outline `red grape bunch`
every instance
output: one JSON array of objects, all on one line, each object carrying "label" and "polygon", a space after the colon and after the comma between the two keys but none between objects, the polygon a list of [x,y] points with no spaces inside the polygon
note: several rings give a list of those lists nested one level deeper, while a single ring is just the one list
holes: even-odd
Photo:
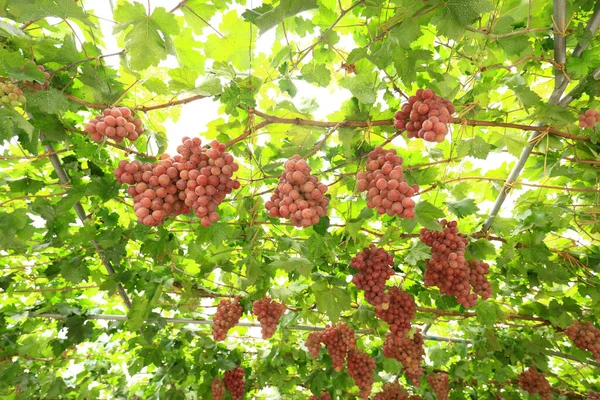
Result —
[{"label": "red grape bunch", "polygon": [[456,221],[447,222],[446,220],[440,220],[443,231],[431,231],[421,227],[420,236],[420,240],[428,246],[432,248],[431,257],[427,262],[424,278],[426,286],[437,286],[443,294],[456,297],[458,303],[467,308],[476,305],[477,294],[470,292],[471,288],[470,279],[470,270],[466,263],[465,256],[465,249],[468,242],[463,234],[458,233],[457,225]]},{"label": "red grape bunch", "polygon": [[211,385],[212,397],[213,400],[221,400],[225,395],[225,387],[223,379],[221,379],[217,377],[216,376],[213,380]]},{"label": "red grape bunch", "polygon": [[228,330],[237,324],[242,316],[243,310],[238,297],[237,297],[232,300],[226,299],[221,300],[217,307],[217,310],[213,317],[212,335],[215,340],[220,341],[225,340]]},{"label": "red grape bunch", "polygon": [[307,338],[305,345],[308,349],[311,356],[316,357],[319,355],[323,340],[323,332],[314,331],[310,333]]},{"label": "red grape bunch", "polygon": [[1,102],[0,105],[9,105],[13,107],[16,107],[25,103],[26,99],[23,94],[23,90],[19,88],[13,83],[0,83],[0,98]]},{"label": "red grape bunch", "polygon": [[398,156],[395,149],[385,151],[382,147],[377,147],[368,154],[367,168],[367,172],[362,171],[357,173],[357,187],[359,191],[367,191],[366,199],[368,208],[376,208],[378,213],[382,215],[395,216],[412,219],[415,215],[414,209],[415,203],[411,197],[414,196],[419,189],[418,185],[409,186],[405,179],[402,166],[403,161],[402,157]]},{"label": "red grape bunch", "polygon": [[543,373],[539,373],[534,366],[530,366],[527,370],[518,375],[518,383],[521,388],[527,392],[531,394],[539,393],[543,400],[552,400],[551,388],[550,384]]},{"label": "red grape bunch", "polygon": [[376,361],[365,352],[357,349],[351,349],[348,353],[348,358],[347,362],[348,366],[348,373],[353,379],[356,385],[360,390],[360,395],[363,399],[368,400],[374,380],[373,376],[376,365]]},{"label": "red grape bunch", "polygon": [[[32,92],[43,90],[49,87],[50,81],[49,83],[50,73],[46,72],[44,66],[40,65],[36,65],[33,60],[28,60],[28,62],[36,66],[38,70],[44,73],[45,79],[44,83],[40,83],[35,81],[30,81],[26,80],[22,82],[24,87],[28,88],[29,91]],[[22,67],[23,72],[26,67]]]},{"label": "red grape bunch", "polygon": [[311,395],[308,400],[332,400],[331,395],[327,392],[321,392],[319,396]]},{"label": "red grape bunch", "polygon": [[261,325],[261,330],[263,339],[271,338],[275,332],[279,320],[283,315],[287,309],[285,305],[272,300],[270,297],[266,297],[260,300],[254,301],[253,306],[253,312],[257,317]]},{"label": "red grape bunch", "polygon": [[423,346],[424,342],[423,338],[418,328],[411,339],[409,336],[399,336],[392,333],[388,333],[384,342],[383,355],[388,358],[394,358],[402,363],[406,377],[416,386],[420,386],[420,379],[424,372],[421,362],[425,354]]},{"label": "red grape bunch", "polygon": [[327,186],[319,182],[318,178],[314,175],[310,175],[311,169],[307,162],[298,155],[295,155],[285,162],[285,169],[273,194],[270,200],[265,203],[265,208],[268,210],[271,217],[277,217],[289,219],[292,224],[297,227],[306,227],[317,224],[321,216],[326,216],[329,199],[323,195],[327,192]]},{"label": "red grape bunch", "polygon": [[591,391],[589,391],[587,396],[587,400],[600,400],[600,393],[595,392]]},{"label": "red grape bunch", "polygon": [[385,295],[385,289],[386,281],[394,275],[394,270],[390,267],[394,265],[394,256],[383,249],[377,248],[373,243],[367,248],[365,248],[354,257],[352,259],[349,266],[359,271],[353,278],[352,281],[359,290],[363,290],[365,298],[369,304],[376,306],[381,305],[385,303],[389,305],[389,296]]},{"label": "red grape bunch", "polygon": [[473,292],[479,294],[483,300],[491,298],[492,294],[491,286],[489,282],[486,277],[489,272],[489,265],[485,262],[474,260],[468,260],[466,265],[470,268],[469,277],[469,282],[472,288]]},{"label": "red grape bunch", "polygon": [[447,400],[449,399],[448,395],[450,390],[449,383],[449,379],[448,374],[444,373],[436,373],[438,374],[428,375],[427,377],[427,381],[429,385],[433,390],[437,396],[438,400]]},{"label": "red grape bunch", "polygon": [[244,370],[241,366],[237,366],[236,368],[230,371],[226,371],[224,377],[224,382],[231,395],[232,400],[242,400],[244,393],[244,384],[245,386],[244,377]]},{"label": "red grape bunch", "polygon": [[579,348],[591,352],[594,359],[600,362],[600,330],[592,325],[592,323],[587,321],[581,322],[576,321],[565,329],[565,333],[574,344]]},{"label": "red grape bunch", "polygon": [[389,289],[386,296],[388,297],[388,303],[383,303],[376,306],[375,312],[376,316],[389,324],[390,330],[391,333],[399,336],[405,335],[411,328],[411,321],[415,316],[416,307],[413,297],[405,291],[394,286]]},{"label": "red grape bunch", "polygon": [[597,111],[592,109],[588,109],[583,114],[578,117],[579,122],[579,126],[582,128],[594,128],[599,121],[600,123],[600,112]]},{"label": "red grape bunch", "polygon": [[378,393],[374,396],[373,400],[408,400],[409,396],[406,390],[400,383],[396,381],[397,382],[390,382],[383,384],[382,391]]},{"label": "red grape bunch", "polygon": [[348,350],[355,348],[354,330],[345,323],[340,322],[335,326],[329,326],[323,331],[322,340],[327,350],[332,361],[333,369],[338,372],[342,370],[344,365],[344,361],[347,355]]},{"label": "red grape bunch", "polygon": [[121,142],[126,138],[134,142],[144,130],[141,118],[134,118],[132,111],[126,107],[112,107],[114,108],[105,109],[102,116],[98,116],[88,122],[85,128],[86,132],[90,134],[93,141],[100,142],[106,137],[113,139],[117,142]]},{"label": "red grape bunch", "polygon": [[442,98],[429,89],[418,89],[414,96],[410,96],[407,102],[402,105],[400,111],[396,112],[395,116],[394,125],[400,131],[406,129],[408,138],[418,137],[430,142],[443,142],[448,131],[448,125],[452,120],[452,114],[456,111],[451,101]]}]

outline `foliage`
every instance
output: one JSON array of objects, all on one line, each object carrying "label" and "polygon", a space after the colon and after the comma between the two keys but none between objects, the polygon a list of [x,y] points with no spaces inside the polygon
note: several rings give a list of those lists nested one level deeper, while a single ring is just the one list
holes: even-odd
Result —
[{"label": "foliage", "polygon": [[[0,106],[0,356],[1,398],[210,399],[212,381],[233,370],[245,383],[245,398],[303,399],[326,392],[339,399],[359,398],[359,390],[346,369],[335,371],[326,350],[311,358],[305,346],[308,329],[345,322],[360,334],[357,346],[376,361],[373,395],[396,379],[413,394],[433,399],[426,375],[448,373],[451,399],[521,399],[530,396],[518,386],[517,375],[531,366],[545,374],[556,398],[583,398],[588,391],[600,391],[600,368],[589,352],[576,347],[562,331],[575,321],[600,321],[600,171],[600,135],[597,127],[580,127],[577,117],[589,109],[600,110],[598,76],[600,44],[587,24],[598,5],[595,1],[449,0],[267,0],[262,3],[224,0],[142,1],[0,0],[0,79],[2,84],[25,82],[41,91],[23,90],[26,100]],[[160,226],[138,224],[130,194],[112,175],[120,160],[154,162],[166,149],[173,155],[183,136],[224,143],[241,167],[233,176],[242,184],[219,205],[220,220],[205,228],[193,213],[169,218]],[[415,297],[416,315],[411,324],[422,328],[426,354],[420,388],[406,379],[397,360],[383,357],[382,348],[388,328],[352,282],[351,258],[373,243],[394,255],[394,275],[388,282]],[[492,297],[467,310],[423,281],[430,249],[419,241],[419,229],[439,230],[441,218],[456,219],[468,242],[464,258],[488,263]],[[419,185],[413,219],[378,215],[357,188],[357,172],[366,171],[366,158],[378,146],[399,151],[407,185]],[[327,213],[313,226],[298,229],[287,220],[271,217],[265,207],[290,157],[300,154],[327,189]],[[444,143],[431,143],[395,131],[394,114],[420,87],[452,101],[457,113]],[[103,138],[98,144],[85,133],[87,123],[110,107],[129,107],[143,122],[145,131],[134,143]],[[221,298],[240,297],[243,324],[229,330],[226,341],[216,343],[210,334],[210,322]],[[267,296],[289,307],[271,340],[263,340],[251,304]],[[534,145],[516,182],[505,182],[524,148]],[[508,190],[508,197],[489,229],[482,229],[497,197]],[[556,83],[566,82],[567,102],[548,102]],[[194,319],[196,323],[175,323],[167,318]],[[532,143],[528,131],[541,132]],[[100,18],[114,2],[109,18]]]}]

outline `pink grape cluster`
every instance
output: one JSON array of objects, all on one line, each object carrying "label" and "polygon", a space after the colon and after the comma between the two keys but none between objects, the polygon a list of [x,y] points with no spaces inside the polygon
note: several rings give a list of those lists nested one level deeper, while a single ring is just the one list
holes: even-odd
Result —
[{"label": "pink grape cluster", "polygon": [[448,374],[444,373],[439,373],[427,376],[427,381],[429,385],[433,390],[439,400],[447,400],[449,399],[448,395],[450,390],[449,383],[449,379]]},{"label": "pink grape cluster", "polygon": [[126,138],[134,142],[144,130],[142,119],[134,117],[132,111],[126,107],[112,107],[114,108],[105,109],[102,116],[98,116],[89,121],[85,128],[86,132],[90,134],[93,141],[98,142],[102,141],[106,137],[111,138],[117,142],[121,142]]},{"label": "pink grape cluster", "polygon": [[374,396],[373,400],[408,400],[409,396],[406,390],[399,382],[395,381],[396,382],[390,382],[383,384],[382,391],[378,393]]},{"label": "pink grape cluster", "polygon": [[592,109],[588,109],[583,114],[578,116],[579,126],[582,128],[593,128],[599,121],[600,123],[600,112],[597,111]]},{"label": "pink grape cluster", "polygon": [[238,323],[243,313],[243,308],[241,305],[238,296],[232,300],[228,299],[224,299],[219,302],[216,313],[213,316],[212,337],[219,342],[225,339],[229,330]]},{"label": "pink grape cluster", "polygon": [[418,89],[414,96],[410,96],[407,102],[403,104],[400,111],[396,112],[395,116],[394,125],[400,131],[406,129],[408,138],[418,137],[430,142],[443,142],[448,131],[448,125],[451,121],[455,109],[451,101],[442,98],[429,89]]},{"label": "pink grape cluster", "polygon": [[221,400],[225,395],[225,387],[223,379],[221,379],[217,377],[215,377],[212,382],[211,386],[212,398],[214,400]]},{"label": "pink grape cluster", "polygon": [[483,300],[491,298],[492,294],[492,289],[490,284],[486,277],[489,272],[489,265],[483,261],[473,260],[468,260],[466,265],[470,268],[469,277],[469,282],[472,288],[473,292],[479,294]]},{"label": "pink grape cluster", "polygon": [[317,224],[321,216],[327,215],[327,206],[329,202],[328,198],[323,195],[327,192],[327,186],[319,182],[317,177],[310,174],[311,168],[299,155],[295,155],[285,162],[285,169],[274,192],[270,200],[265,203],[265,208],[268,210],[271,217],[279,217],[289,219],[292,224],[297,227],[306,227]]},{"label": "pink grape cluster", "polygon": [[240,183],[232,178],[232,174],[240,168],[234,161],[233,156],[225,151],[225,145],[213,139],[209,148],[201,147],[201,139],[184,137],[182,143],[176,150],[180,153],[172,157],[165,154],[154,164],[122,160],[114,173],[118,182],[129,184],[128,193],[134,198],[134,209],[140,223],[150,226],[160,225],[167,217],[188,213],[193,210],[203,226],[207,227],[219,220],[219,215],[216,211],[217,206],[222,202],[227,194],[240,187]]},{"label": "pink grape cluster", "polygon": [[389,324],[390,330],[391,333],[399,336],[405,335],[411,328],[411,321],[415,316],[416,307],[413,297],[405,291],[394,286],[387,291],[388,303],[383,303],[376,306],[375,313],[376,316]]},{"label": "pink grape cluster", "polygon": [[275,332],[279,320],[283,315],[287,309],[285,305],[272,300],[269,296],[253,302],[253,312],[257,317],[261,325],[262,338],[265,339],[271,338]]},{"label": "pink grape cluster", "polygon": [[589,391],[587,396],[587,400],[600,400],[600,393],[595,392],[591,391]]},{"label": "pink grape cluster", "polygon": [[359,290],[363,290],[365,298],[369,304],[376,306],[385,303],[389,303],[389,297],[385,293],[385,289],[386,281],[394,275],[394,270],[390,267],[394,265],[394,256],[383,249],[377,248],[373,243],[367,248],[365,248],[354,257],[352,259],[350,263],[350,267],[359,271],[353,278],[352,281]]},{"label": "pink grape cluster", "polygon": [[310,396],[308,400],[332,400],[331,395],[327,392],[321,392],[319,396],[313,395]]},{"label": "pink grape cluster", "polygon": [[368,400],[374,380],[373,376],[376,365],[376,361],[365,352],[358,349],[351,349],[348,353],[348,357],[347,361],[348,367],[348,373],[353,379],[356,385],[360,390],[360,395],[364,400]]},{"label": "pink grape cluster", "polygon": [[410,187],[405,179],[402,166],[403,161],[402,157],[398,156],[395,149],[385,151],[382,147],[377,147],[369,153],[366,172],[362,171],[357,173],[357,187],[359,191],[367,191],[367,206],[370,208],[376,208],[378,213],[382,215],[395,216],[412,219],[415,215],[414,209],[415,203],[412,197],[418,192],[419,186],[415,184]]},{"label": "pink grape cluster", "polygon": [[565,329],[565,333],[570,340],[579,348],[586,351],[591,351],[593,358],[600,362],[600,330],[587,321],[583,322],[575,321],[570,326]]},{"label": "pink grape cluster", "polygon": [[409,336],[399,336],[390,332],[386,336],[383,349],[383,355],[388,358],[393,358],[397,360],[402,364],[406,377],[416,386],[420,386],[420,379],[424,372],[421,362],[424,356],[424,340],[418,328],[411,339]]},{"label": "pink grape cluster", "polygon": [[521,388],[527,392],[531,394],[539,394],[543,400],[550,400],[553,398],[551,392],[551,387],[544,373],[539,373],[534,366],[530,366],[527,370],[518,375],[518,383]]},{"label": "pink grape cluster", "polygon": [[243,400],[245,382],[244,381],[244,370],[241,366],[237,366],[236,368],[230,371],[226,371],[224,375],[224,382],[231,395],[232,400]]},{"label": "pink grape cluster", "polygon": [[309,354],[314,357],[318,356],[322,344],[324,344],[332,361],[332,365],[335,371],[342,371],[348,351],[354,349],[356,345],[354,334],[354,330],[344,322],[338,322],[336,326],[327,326],[323,332],[312,332],[308,337],[306,341],[306,345],[309,350]]}]

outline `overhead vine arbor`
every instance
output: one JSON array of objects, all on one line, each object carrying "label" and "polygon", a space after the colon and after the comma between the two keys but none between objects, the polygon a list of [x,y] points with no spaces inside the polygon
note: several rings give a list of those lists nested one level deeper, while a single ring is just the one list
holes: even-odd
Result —
[{"label": "overhead vine arbor", "polygon": [[182,1],[0,0],[0,357],[0,396],[4,399],[243,399],[420,399],[598,399],[600,390],[600,61],[600,0],[364,0]]}]

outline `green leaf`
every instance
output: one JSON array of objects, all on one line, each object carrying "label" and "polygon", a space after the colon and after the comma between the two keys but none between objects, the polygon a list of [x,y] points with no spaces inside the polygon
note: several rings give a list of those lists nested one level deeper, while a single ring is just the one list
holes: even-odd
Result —
[{"label": "green leaf", "polygon": [[282,92],[286,92],[292,97],[296,96],[297,90],[297,89],[293,82],[288,78],[284,78],[279,80],[279,86]]},{"label": "green leaf", "polygon": [[313,263],[305,258],[299,257],[294,257],[287,259],[272,261],[271,266],[282,269],[288,272],[292,272],[297,271],[302,275],[307,277],[310,276],[311,271],[313,267]]},{"label": "green leaf", "polygon": [[494,325],[497,321],[496,308],[494,304],[486,301],[478,300],[476,306],[477,320],[484,326],[492,330]]},{"label": "green leaf", "polygon": [[417,20],[413,18],[405,18],[400,26],[390,31],[390,38],[391,42],[403,48],[409,48],[418,38],[422,36],[421,27]]},{"label": "green leaf", "polygon": [[311,61],[311,63],[304,65],[302,69],[301,68],[302,77],[305,81],[324,87],[328,86],[331,79],[331,75],[330,72],[324,64],[317,64]]},{"label": "green leaf", "polygon": [[474,214],[478,211],[478,207],[473,199],[466,198],[462,200],[453,202],[447,202],[448,209],[453,213],[459,218],[463,218],[466,216]]},{"label": "green leaf", "polygon": [[89,277],[89,270],[87,265],[84,261],[84,256],[74,256],[60,262],[60,270],[65,279],[73,284],[77,284],[85,280]]},{"label": "green leaf", "polygon": [[419,261],[423,261],[431,258],[431,252],[430,248],[420,241],[415,241],[404,258],[404,262],[410,265],[416,266]]},{"label": "green leaf", "polygon": [[347,291],[339,287],[331,286],[325,281],[317,281],[311,285],[311,289],[315,297],[319,311],[327,314],[329,318],[333,323],[337,322],[341,313],[342,312],[350,309],[351,299]]},{"label": "green leaf", "polygon": [[486,159],[490,151],[490,145],[482,138],[477,136],[472,139],[462,140],[458,145],[456,149],[457,155],[460,158],[467,156],[471,156],[475,158],[482,159]]},{"label": "green leaf", "polygon": [[444,212],[430,203],[426,201],[422,201],[417,203],[415,207],[416,221],[424,227],[431,230],[441,230],[441,226],[437,220],[445,216]]},{"label": "green leaf", "polygon": [[277,6],[273,8],[265,5],[257,8],[246,10],[242,15],[246,21],[253,23],[259,28],[261,35],[281,23],[285,18],[293,16],[307,10],[317,8],[317,0],[305,0],[301,1],[289,0],[281,0]]},{"label": "green leaf", "polygon": [[377,91],[375,87],[377,83],[377,77],[375,73],[371,74],[365,73],[360,73],[355,76],[345,78],[340,81],[341,86],[351,91],[351,92],[361,103],[370,105],[375,103],[377,96]]},{"label": "green leaf", "polygon": [[27,101],[28,107],[32,107],[37,108],[40,112],[48,114],[63,114],[69,107],[69,103],[67,97],[61,92],[52,88],[47,89],[49,90],[39,91],[27,95]]}]

